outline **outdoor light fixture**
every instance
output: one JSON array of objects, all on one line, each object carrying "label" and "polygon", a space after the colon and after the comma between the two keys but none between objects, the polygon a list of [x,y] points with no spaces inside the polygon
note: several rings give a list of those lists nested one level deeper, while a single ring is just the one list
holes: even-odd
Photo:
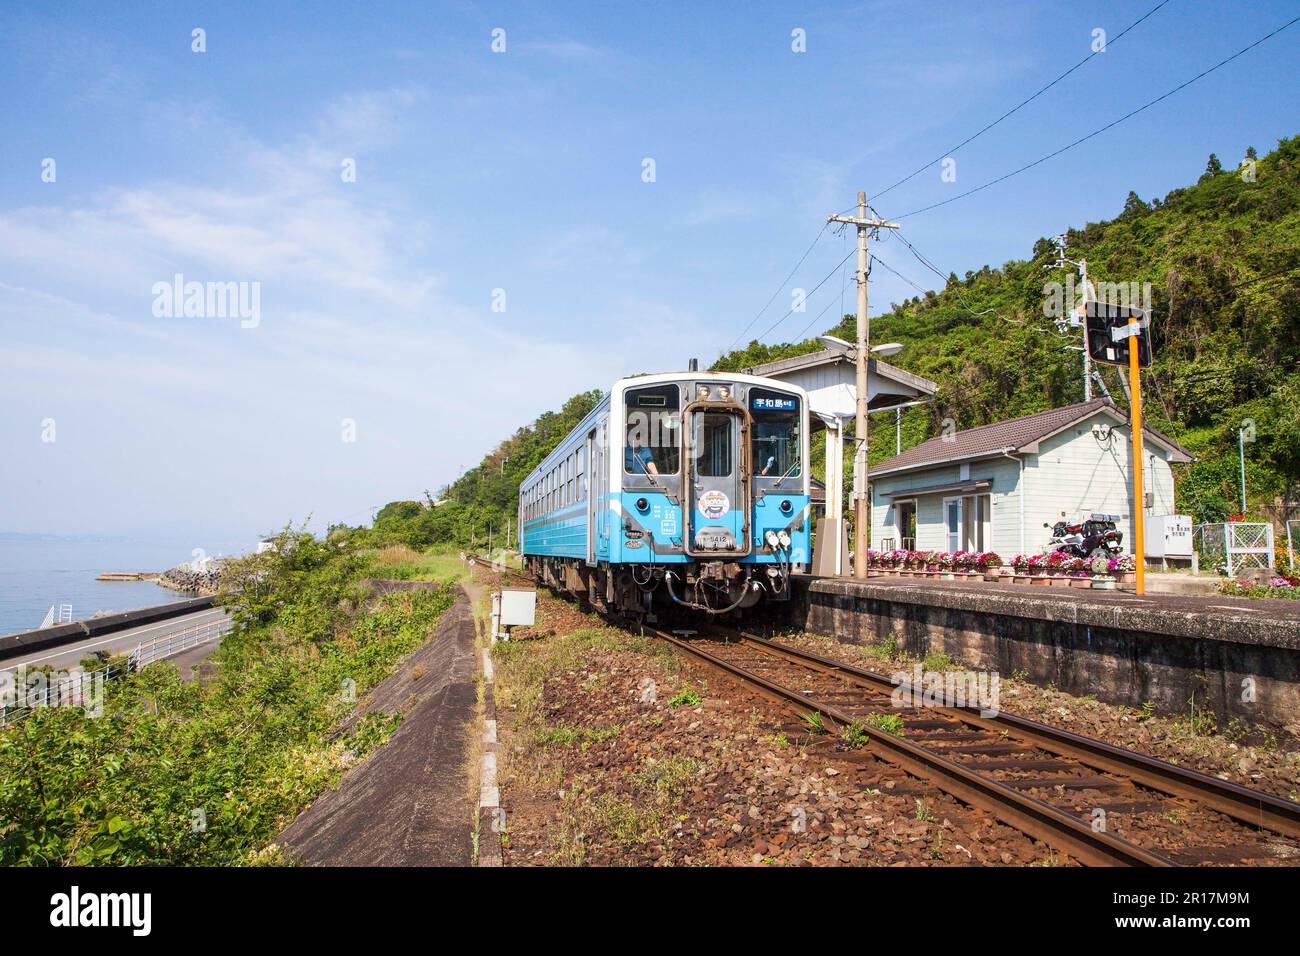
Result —
[{"label": "outdoor light fixture", "polygon": [[[847,354],[855,351],[854,344],[830,335],[818,336],[817,341],[829,349]],[[881,356],[893,356],[902,351],[903,347],[902,343],[884,343],[871,347],[869,351],[873,354]]]},{"label": "outdoor light fixture", "polygon": [[701,400],[708,400],[710,395],[710,389],[708,385],[700,385],[698,391],[698,395]]}]

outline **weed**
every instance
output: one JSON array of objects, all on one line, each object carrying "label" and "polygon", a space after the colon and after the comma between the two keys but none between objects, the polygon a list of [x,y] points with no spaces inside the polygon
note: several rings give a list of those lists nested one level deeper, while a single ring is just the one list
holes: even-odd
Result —
[{"label": "weed", "polygon": [[844,727],[841,734],[841,738],[845,745],[851,749],[859,749],[870,742],[870,738],[861,723],[856,721]]},{"label": "weed", "polygon": [[689,683],[684,683],[678,693],[667,701],[669,707],[674,708],[683,706],[692,707],[696,707],[702,705],[702,698],[694,690]]},{"label": "weed", "polygon": [[918,821],[925,822],[933,822],[934,816],[932,811],[927,801],[920,798],[915,798],[914,818]]},{"label": "weed", "polygon": [[866,724],[894,736],[901,737],[905,736],[903,719],[899,715],[882,713],[872,715],[867,719]]},{"label": "weed", "polygon": [[923,669],[926,671],[944,671],[952,667],[954,662],[952,657],[945,653],[937,652],[933,652],[926,655],[923,661]]},{"label": "weed", "polygon": [[806,726],[809,733],[818,735],[825,734],[827,730],[824,719],[819,712],[811,711],[800,715]]}]

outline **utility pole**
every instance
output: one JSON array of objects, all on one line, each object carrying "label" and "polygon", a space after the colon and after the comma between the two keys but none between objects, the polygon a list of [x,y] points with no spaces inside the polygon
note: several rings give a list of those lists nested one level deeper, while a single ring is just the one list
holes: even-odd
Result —
[{"label": "utility pole", "polygon": [[867,578],[866,556],[870,517],[868,482],[868,379],[869,357],[868,275],[869,271],[868,233],[882,228],[897,229],[900,225],[877,218],[867,218],[866,192],[859,191],[857,195],[858,216],[854,217],[836,215],[828,216],[828,221],[856,225],[858,240],[857,261],[856,372],[855,473],[858,479],[855,491],[854,578]]},{"label": "utility pole", "polygon": [[1240,474],[1241,508],[1240,513],[1244,520],[1247,510],[1246,487],[1246,477],[1244,461],[1244,429],[1239,428],[1239,452]]},{"label": "utility pole", "polygon": [[[1088,277],[1086,260],[1072,260],[1066,257],[1066,234],[1060,234],[1054,239],[1058,249],[1058,257],[1054,265],[1058,267],[1073,265],[1079,267],[1081,288],[1083,295],[1085,314],[1088,300],[1095,299]],[[1086,323],[1083,316],[1079,316],[1077,322],[1067,314],[1058,318],[1058,328],[1062,330],[1069,325],[1076,325],[1084,329],[1084,344],[1082,349],[1083,367],[1084,401],[1090,401],[1092,396],[1091,382],[1093,374],[1090,354],[1087,345],[1086,334]],[[1072,316],[1074,310],[1073,300],[1067,305]]]}]

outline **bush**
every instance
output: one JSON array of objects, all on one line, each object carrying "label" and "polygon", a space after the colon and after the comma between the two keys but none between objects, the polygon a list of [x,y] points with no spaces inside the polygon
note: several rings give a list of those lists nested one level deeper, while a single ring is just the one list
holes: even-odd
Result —
[{"label": "bush", "polygon": [[346,545],[325,544],[299,532],[277,538],[277,550],[241,561],[241,590],[230,598],[238,624],[213,655],[220,667],[212,682],[182,681],[174,665],[162,661],[106,686],[103,717],[88,718],[77,708],[46,708],[0,733],[0,864],[214,865],[257,861],[269,840],[324,789],[337,781],[350,761],[383,742],[398,718],[379,714],[362,721],[349,737],[337,738],[339,723],[366,691],[387,676],[402,657],[420,645],[453,598],[451,589],[393,594],[364,606],[355,582],[366,566]]}]

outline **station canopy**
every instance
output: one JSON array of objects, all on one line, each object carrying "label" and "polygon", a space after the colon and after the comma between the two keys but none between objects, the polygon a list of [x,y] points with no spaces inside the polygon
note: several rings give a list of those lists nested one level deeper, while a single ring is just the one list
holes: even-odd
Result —
[{"label": "station canopy", "polygon": [[[853,349],[823,349],[817,351],[744,369],[745,373],[779,380],[802,388],[808,393],[813,431],[818,430],[827,419],[852,419],[856,413],[856,358]],[[872,412],[923,403],[932,399],[937,391],[937,383],[893,366],[872,356],[868,368],[868,406]]]}]

